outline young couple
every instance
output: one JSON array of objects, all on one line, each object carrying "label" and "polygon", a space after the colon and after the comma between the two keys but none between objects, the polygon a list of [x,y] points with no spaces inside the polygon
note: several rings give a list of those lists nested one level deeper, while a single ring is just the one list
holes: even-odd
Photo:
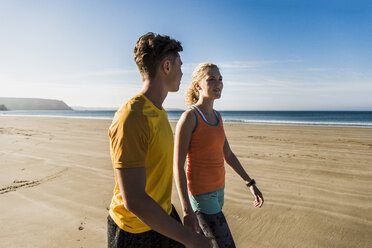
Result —
[{"label": "young couple", "polygon": [[[135,248],[150,247],[182,247],[193,248],[216,247],[236,247],[222,211],[224,196],[225,175],[224,160],[244,180],[254,197],[254,206],[261,207],[263,203],[263,198],[254,181],[247,174],[232,151],[225,135],[220,114],[213,109],[214,100],[219,99],[223,88],[222,77],[217,66],[210,63],[202,63],[195,69],[187,96],[187,102],[192,106],[181,117],[176,128],[175,141],[166,113],[162,105],[168,93],[178,91],[183,73],[181,69],[182,62],[179,54],[183,49],[180,42],[165,36],[148,33],[139,38],[134,49],[134,57],[143,81],[143,87],[140,93],[122,105],[117,112],[109,129],[111,157],[115,176],[115,185],[108,218],[108,248],[131,247]],[[183,225],[171,201],[173,170],[183,210],[184,220]]]}]

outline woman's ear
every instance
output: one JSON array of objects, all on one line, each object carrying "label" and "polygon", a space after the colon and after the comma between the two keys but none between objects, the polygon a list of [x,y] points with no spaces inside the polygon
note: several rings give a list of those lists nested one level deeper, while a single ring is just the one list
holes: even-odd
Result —
[{"label": "woman's ear", "polygon": [[194,84],[195,89],[200,90],[201,90],[201,88],[199,84],[200,83],[195,83],[195,86]]}]

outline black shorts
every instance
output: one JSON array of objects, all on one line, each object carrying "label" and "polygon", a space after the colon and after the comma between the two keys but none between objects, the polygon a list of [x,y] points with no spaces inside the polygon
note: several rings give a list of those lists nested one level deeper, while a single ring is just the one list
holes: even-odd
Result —
[{"label": "black shorts", "polygon": [[[141,233],[135,234],[127,232],[119,228],[109,215],[107,218],[107,228],[108,248],[162,248],[184,248],[185,246],[180,243],[161,234],[153,230]],[[172,206],[172,211],[170,216],[176,220],[181,223],[180,217],[178,215],[173,205]]]},{"label": "black shorts", "polygon": [[203,232],[207,237],[211,237],[211,235],[206,234],[208,233],[212,233],[214,239],[215,239],[217,243],[219,248],[236,248],[235,244],[225,217],[222,211],[216,214],[207,214],[197,211],[196,213],[199,223],[200,226]]}]

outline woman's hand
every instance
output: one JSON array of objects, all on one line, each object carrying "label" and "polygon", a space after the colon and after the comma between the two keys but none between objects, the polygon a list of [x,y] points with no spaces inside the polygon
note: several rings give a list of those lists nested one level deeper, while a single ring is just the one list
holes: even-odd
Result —
[{"label": "woman's hand", "polygon": [[195,232],[200,233],[201,231],[198,220],[195,213],[192,211],[189,213],[184,213],[184,226]]},{"label": "woman's hand", "polygon": [[209,238],[208,238],[201,234],[195,234],[193,238],[190,239],[190,243],[185,245],[186,247],[187,248],[214,248],[213,245],[212,240]]},{"label": "woman's hand", "polygon": [[249,188],[255,199],[253,204],[254,204],[255,207],[259,207],[261,208],[264,202],[264,199],[261,192],[260,191],[256,186],[257,185],[253,185],[249,187]]}]

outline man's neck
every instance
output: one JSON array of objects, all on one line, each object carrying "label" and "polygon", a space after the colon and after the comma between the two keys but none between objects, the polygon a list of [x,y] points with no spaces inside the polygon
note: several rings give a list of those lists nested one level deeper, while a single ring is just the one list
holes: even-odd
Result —
[{"label": "man's neck", "polygon": [[155,79],[153,80],[146,80],[142,83],[144,84],[141,93],[147,97],[158,109],[162,109],[162,105],[168,93],[161,82]]}]

